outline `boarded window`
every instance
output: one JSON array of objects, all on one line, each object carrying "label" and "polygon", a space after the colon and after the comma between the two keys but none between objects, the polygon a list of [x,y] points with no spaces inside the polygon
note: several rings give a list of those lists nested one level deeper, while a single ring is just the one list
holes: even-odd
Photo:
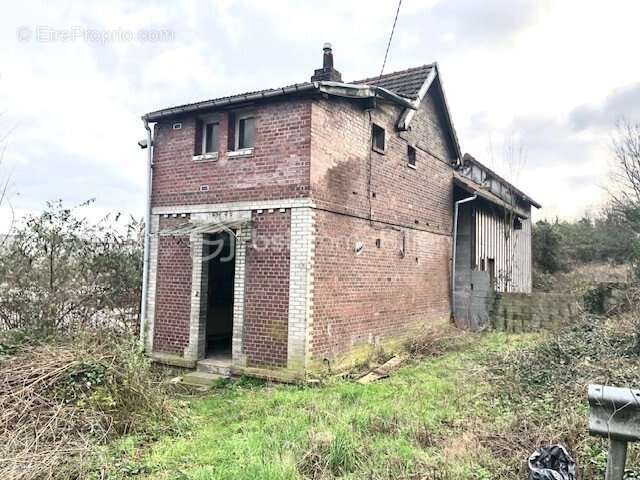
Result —
[{"label": "boarded window", "polygon": [[379,125],[373,124],[372,127],[372,149],[383,154],[385,150],[385,132],[384,128],[380,127]]}]

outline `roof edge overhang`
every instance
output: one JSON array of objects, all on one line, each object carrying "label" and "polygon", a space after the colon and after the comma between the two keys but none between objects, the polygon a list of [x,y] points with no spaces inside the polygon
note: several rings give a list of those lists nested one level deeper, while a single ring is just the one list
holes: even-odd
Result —
[{"label": "roof edge overhang", "polygon": [[526,219],[530,216],[524,211],[516,206],[512,205],[493,194],[480,185],[457,173],[454,173],[454,184],[460,187],[468,192],[486,200],[493,204],[502,208],[513,212],[519,217]]},{"label": "roof edge overhang", "polygon": [[351,84],[331,81],[318,81],[305,84],[299,84],[277,89],[239,95],[206,101],[183,106],[167,108],[145,114],[142,119],[148,122],[156,122],[163,119],[191,113],[236,106],[257,101],[263,101],[296,94],[322,93],[327,95],[355,99],[381,98],[397,104],[410,110],[416,108],[413,102],[384,88],[375,86]]},{"label": "roof edge overhang", "polygon": [[501,182],[507,185],[511,190],[533,206],[538,209],[542,208],[542,205],[524,192],[516,187],[510,182],[505,179],[494,171],[479,161],[474,157],[468,153],[466,153],[463,158],[464,163],[468,162],[474,164],[480,168],[484,170],[496,179]]},{"label": "roof edge overhang", "polygon": [[432,68],[420,89],[417,98],[412,102],[414,107],[410,110],[405,110],[399,120],[397,126],[398,130],[403,131],[409,130],[411,121],[431,86],[437,81],[443,101],[445,115],[450,128],[451,139],[457,158],[459,164],[462,159],[462,151],[460,145],[450,112],[448,104],[442,83],[440,74],[437,62],[433,62]]}]

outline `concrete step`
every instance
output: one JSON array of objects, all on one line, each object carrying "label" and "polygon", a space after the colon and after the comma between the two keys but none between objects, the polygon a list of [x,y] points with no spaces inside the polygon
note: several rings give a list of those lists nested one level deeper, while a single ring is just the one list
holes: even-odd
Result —
[{"label": "concrete step", "polygon": [[230,360],[223,360],[205,359],[197,362],[197,371],[199,372],[219,375],[225,377],[231,377],[231,364]]},{"label": "concrete step", "polygon": [[210,387],[216,382],[222,379],[229,378],[225,376],[212,373],[209,373],[197,371],[186,374],[182,378],[182,383],[188,385],[196,387]]}]

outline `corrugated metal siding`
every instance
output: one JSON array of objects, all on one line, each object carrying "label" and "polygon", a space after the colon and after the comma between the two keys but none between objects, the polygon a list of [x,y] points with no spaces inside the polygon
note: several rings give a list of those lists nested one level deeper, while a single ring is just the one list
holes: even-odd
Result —
[{"label": "corrugated metal siding", "polygon": [[488,260],[492,258],[495,262],[495,290],[503,292],[520,292],[527,293],[531,292],[531,222],[530,218],[522,220],[522,230],[514,230],[510,220],[502,211],[487,206],[482,203],[475,203],[475,251],[474,260],[476,269],[481,269],[482,260],[484,260],[485,270],[488,270]]}]

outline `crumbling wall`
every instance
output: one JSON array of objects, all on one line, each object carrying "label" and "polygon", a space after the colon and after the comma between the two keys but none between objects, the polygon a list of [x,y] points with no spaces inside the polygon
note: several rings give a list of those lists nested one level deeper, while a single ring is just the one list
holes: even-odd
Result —
[{"label": "crumbling wall", "polygon": [[556,329],[577,320],[579,316],[578,300],[573,294],[536,292],[530,294],[520,293],[495,293],[490,313],[491,327],[496,330],[511,332],[525,332],[543,329]]}]

